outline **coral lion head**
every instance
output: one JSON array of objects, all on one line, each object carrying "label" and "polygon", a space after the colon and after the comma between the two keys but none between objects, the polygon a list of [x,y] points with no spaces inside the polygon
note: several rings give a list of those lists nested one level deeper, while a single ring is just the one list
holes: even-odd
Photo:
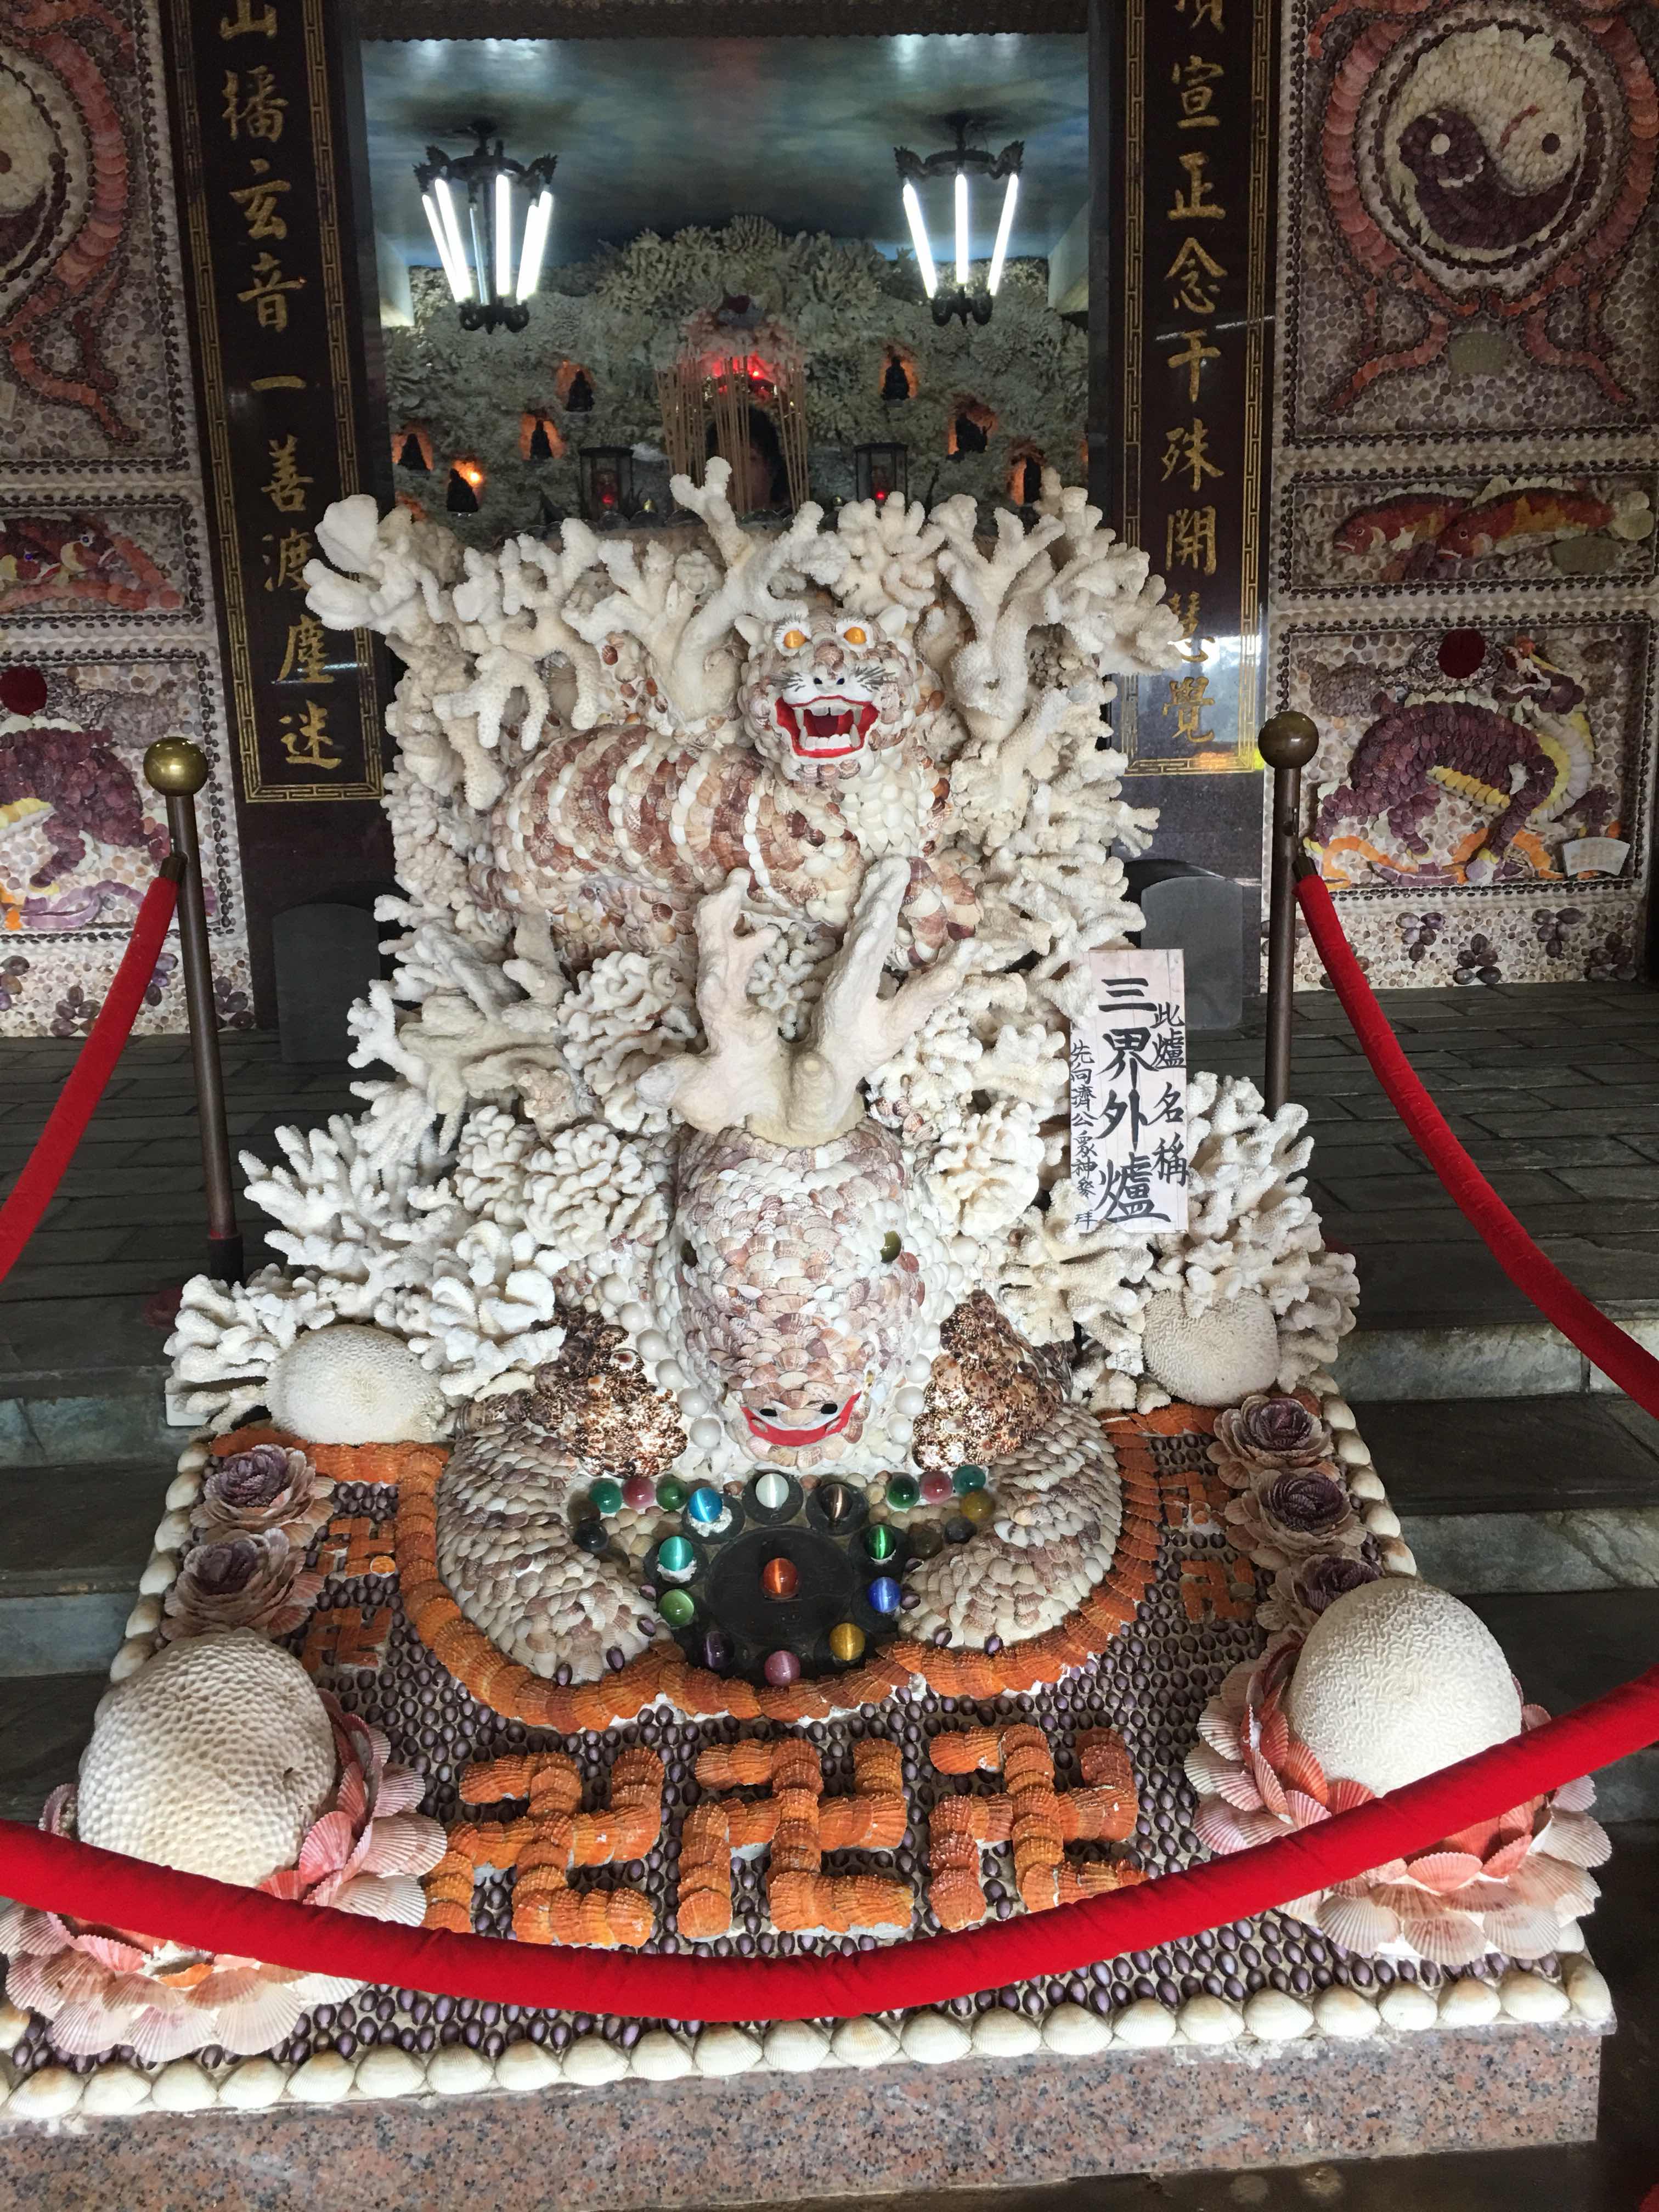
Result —
[{"label": "coral lion head", "polygon": [[751,738],[761,753],[789,782],[833,786],[862,774],[878,754],[901,743],[916,719],[920,690],[916,662],[901,634],[907,617],[899,608],[888,608],[874,617],[818,609],[756,635],[740,687],[740,706]]}]

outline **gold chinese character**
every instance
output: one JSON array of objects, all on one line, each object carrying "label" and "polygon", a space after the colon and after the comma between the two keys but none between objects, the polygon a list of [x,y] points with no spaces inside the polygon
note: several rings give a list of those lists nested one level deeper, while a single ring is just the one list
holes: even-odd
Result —
[{"label": "gold chinese character", "polygon": [[339,753],[326,750],[333,744],[327,728],[327,709],[312,701],[297,714],[284,714],[279,718],[282,727],[281,741],[286,764],[331,771],[343,765]]},{"label": "gold chinese character", "polygon": [[1211,188],[1204,174],[1207,157],[1201,151],[1181,155],[1180,164],[1188,173],[1188,184],[1185,196],[1178,187],[1174,205],[1168,211],[1170,220],[1224,219],[1226,212],[1223,205],[1211,196]]},{"label": "gold chinese character", "polygon": [[1171,70],[1171,82],[1179,88],[1182,118],[1176,127],[1184,130],[1198,127],[1218,127],[1220,118],[1212,112],[1215,82],[1224,76],[1223,66],[1193,54],[1185,64],[1176,62]]},{"label": "gold chinese character", "polygon": [[307,503],[306,492],[314,481],[299,471],[297,461],[297,434],[289,434],[285,439],[271,439],[267,446],[273,472],[271,480],[261,489],[280,511],[286,513],[302,513]]},{"label": "gold chinese character", "polygon": [[288,326],[288,293],[305,289],[304,277],[283,278],[277,259],[268,252],[261,254],[252,264],[253,283],[235,296],[242,302],[254,302],[259,326],[281,332]]},{"label": "gold chinese character", "polygon": [[325,634],[320,623],[308,612],[289,627],[284,658],[277,676],[278,682],[291,679],[311,684],[331,684],[334,679],[327,666],[327,647]]},{"label": "gold chinese character", "polygon": [[1221,357],[1219,348],[1205,344],[1205,333],[1200,330],[1188,330],[1181,334],[1186,343],[1182,350],[1167,357],[1168,364],[1172,369],[1186,368],[1188,375],[1189,404],[1195,404],[1199,396],[1200,382],[1205,363]]},{"label": "gold chinese character", "polygon": [[1212,505],[1200,507],[1177,507],[1171,512],[1166,522],[1166,567],[1191,568],[1210,577],[1216,574],[1216,509]]},{"label": "gold chinese character", "polygon": [[1165,717],[1173,714],[1176,719],[1175,738],[1197,744],[1212,741],[1212,732],[1202,726],[1201,716],[1210,703],[1207,673],[1199,673],[1173,679],[1161,710]]},{"label": "gold chinese character", "polygon": [[1189,473],[1192,491],[1200,491],[1205,477],[1219,478],[1224,471],[1208,458],[1209,432],[1201,419],[1195,418],[1188,428],[1175,427],[1169,430],[1163,460],[1162,480],[1168,482],[1178,471]]},{"label": "gold chinese character", "polygon": [[1177,615],[1183,644],[1192,649],[1180,651],[1178,657],[1190,664],[1204,665],[1207,658],[1207,647],[1214,641],[1211,636],[1200,635],[1198,629],[1201,611],[1201,594],[1194,589],[1184,595],[1177,592],[1170,594],[1170,604]]},{"label": "gold chinese character", "polygon": [[276,92],[276,80],[269,68],[258,64],[244,74],[228,70],[223,88],[223,117],[233,141],[243,137],[275,144],[282,137],[288,100]]},{"label": "gold chinese character", "polygon": [[1184,15],[1190,3],[1192,10],[1192,27],[1196,30],[1207,21],[1218,34],[1224,33],[1223,13],[1224,0],[1176,0],[1176,12]]},{"label": "gold chinese character", "polygon": [[277,36],[277,20],[274,6],[265,5],[257,17],[252,14],[252,0],[238,0],[235,17],[221,16],[218,32],[222,41],[243,35],[262,35],[270,40]]},{"label": "gold chinese character", "polygon": [[[315,550],[309,530],[290,530],[276,539],[273,566],[272,556],[267,555],[267,565],[272,568],[263,586],[268,592],[282,589],[298,590],[304,589],[304,567]],[[273,541],[268,534],[264,542],[270,545]]]},{"label": "gold chinese character", "polygon": [[[282,240],[287,236],[287,226],[278,210],[278,198],[292,190],[289,181],[273,178],[233,191],[229,197],[242,208],[250,238]],[[264,170],[267,165],[258,161],[253,165],[257,172]]]},{"label": "gold chinese character", "polygon": [[1176,286],[1172,304],[1176,309],[1202,315],[1214,314],[1218,305],[1219,283],[1227,274],[1225,268],[1208,254],[1194,236],[1188,235],[1165,275]]}]

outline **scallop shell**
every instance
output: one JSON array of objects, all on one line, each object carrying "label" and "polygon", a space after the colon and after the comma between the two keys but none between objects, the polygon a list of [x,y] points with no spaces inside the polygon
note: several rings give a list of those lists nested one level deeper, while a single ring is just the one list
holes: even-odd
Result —
[{"label": "scallop shell", "polygon": [[1561,1923],[1554,1911],[1544,1907],[1530,1907],[1516,1903],[1502,1911],[1485,1914],[1484,1928],[1489,1943],[1513,1957],[1536,1958],[1556,1950],[1560,1939]]},{"label": "scallop shell", "polygon": [[1400,1936],[1401,1923],[1396,1913],[1369,1897],[1331,1897],[1328,1899],[1318,1912],[1318,1925],[1330,1940],[1352,1951],[1370,1954]]},{"label": "scallop shell", "polygon": [[1422,1957],[1443,1966],[1454,1966],[1468,1964],[1483,1955],[1489,1947],[1481,1925],[1466,1915],[1449,1912],[1431,1917],[1401,1919],[1401,1935]]},{"label": "scallop shell", "polygon": [[1592,1778],[1587,1776],[1565,1783],[1553,1794],[1553,1807],[1557,1812],[1587,1812],[1595,1802],[1595,1791]]},{"label": "scallop shell", "polygon": [[1328,1820],[1331,1816],[1326,1806],[1297,1789],[1288,1789],[1285,1793],[1286,1809],[1298,1828],[1304,1828]]},{"label": "scallop shell", "polygon": [[1612,1852],[1610,1841],[1598,1823],[1583,1814],[1561,1811],[1553,1810],[1547,1823],[1537,1839],[1536,1848],[1554,1856],[1585,1869],[1604,1863]]},{"label": "scallop shell", "polygon": [[1469,1853],[1438,1850],[1407,1862],[1407,1877],[1429,1889],[1444,1894],[1462,1888],[1482,1873],[1482,1861]]}]

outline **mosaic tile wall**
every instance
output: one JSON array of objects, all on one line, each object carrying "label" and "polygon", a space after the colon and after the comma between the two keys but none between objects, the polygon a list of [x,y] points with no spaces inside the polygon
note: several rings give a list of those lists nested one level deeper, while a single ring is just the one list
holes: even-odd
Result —
[{"label": "mosaic tile wall", "polygon": [[1417,985],[1622,977],[1641,968],[1655,750],[1655,473],[1659,457],[1659,240],[1650,203],[1659,125],[1659,24],[1647,7],[1584,8],[1565,0],[1291,1],[1285,17],[1270,586],[1269,707],[1310,713],[1324,734],[1310,779],[1308,823],[1347,928],[1375,982]]},{"label": "mosaic tile wall", "polygon": [[[251,1023],[232,787],[228,761],[156,16],[146,0],[91,0],[84,8],[0,5],[0,1034],[77,1034],[88,1027],[122,952],[138,899],[167,844],[163,810],[141,775],[143,749],[158,736],[188,735],[208,750],[214,775],[198,802],[222,1020]],[[139,1029],[182,1030],[186,1023],[175,944],[164,954]]]}]

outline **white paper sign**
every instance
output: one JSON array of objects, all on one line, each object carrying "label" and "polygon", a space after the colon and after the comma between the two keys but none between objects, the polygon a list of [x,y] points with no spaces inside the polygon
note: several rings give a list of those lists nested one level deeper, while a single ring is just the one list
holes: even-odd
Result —
[{"label": "white paper sign", "polygon": [[1186,1039],[1183,956],[1179,950],[1097,950],[1091,955],[1091,987],[1085,1018],[1073,1024],[1071,1053],[1072,1178],[1084,1203],[1078,1226],[1091,1230],[1111,1224],[1139,1224],[1152,1234],[1185,1231],[1187,1221]]}]

